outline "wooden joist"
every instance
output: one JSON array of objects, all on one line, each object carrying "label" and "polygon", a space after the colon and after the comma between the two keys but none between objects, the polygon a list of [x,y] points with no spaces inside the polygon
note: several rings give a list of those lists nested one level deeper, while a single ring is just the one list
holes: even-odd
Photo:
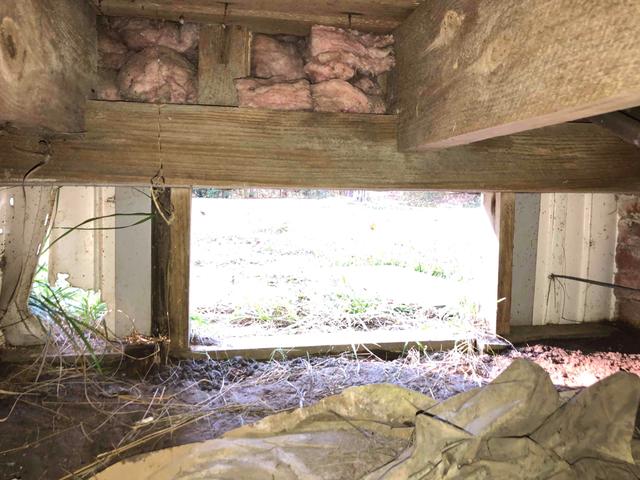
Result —
[{"label": "wooden joist", "polygon": [[220,24],[207,24],[201,26],[200,33],[198,75],[198,103],[225,106],[238,106],[237,92],[233,80],[250,76],[250,51],[251,35],[247,28],[242,26],[232,26],[226,27]]},{"label": "wooden joist", "polygon": [[275,33],[306,34],[312,25],[317,24],[351,27],[365,31],[390,32],[406,19],[421,0],[229,0],[225,2],[208,0],[101,0],[98,4],[103,15],[124,16],[139,16],[176,21],[180,19],[202,23],[224,23],[228,25],[245,25],[258,32]]},{"label": "wooden joist", "polygon": [[83,130],[85,102],[90,93],[97,62],[95,11],[86,0],[1,0],[0,5],[0,127],[4,124],[24,128],[49,130],[59,132],[77,132]]},{"label": "wooden joist", "polygon": [[454,146],[600,114],[640,104],[640,1],[547,0],[515,1],[493,0],[441,0],[423,3],[396,32],[397,72],[400,114],[399,145],[403,152]]},{"label": "wooden joist", "polygon": [[601,191],[623,192],[640,190],[640,165],[638,149],[590,123],[563,124],[445,150],[406,154],[396,151],[396,116],[271,111],[210,106],[166,105],[89,101],[87,107],[87,132],[83,135],[52,137],[47,145],[40,138],[0,134],[0,184],[16,185],[31,184],[130,185],[148,186],[161,167],[168,186],[270,187],[388,189],[430,189],[484,191],[541,191],[546,192]]},{"label": "wooden joist", "polygon": [[633,145],[640,148],[640,121],[622,111],[618,111],[592,117],[589,119],[591,122],[608,130],[613,134]]}]

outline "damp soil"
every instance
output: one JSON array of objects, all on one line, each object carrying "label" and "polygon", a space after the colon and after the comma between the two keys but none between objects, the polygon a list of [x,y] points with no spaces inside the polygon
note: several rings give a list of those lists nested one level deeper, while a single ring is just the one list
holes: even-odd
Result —
[{"label": "damp soil", "polygon": [[470,355],[459,351],[438,353],[426,357],[413,352],[404,357],[386,361],[374,358],[328,357],[262,362],[239,359],[224,361],[183,361],[174,365],[159,365],[156,358],[126,362],[116,367],[105,367],[102,373],[57,365],[0,365],[0,480],[82,478],[91,470],[79,471],[84,465],[99,468],[139,453],[218,437],[229,430],[276,412],[307,405],[350,386],[385,382],[399,384],[441,400],[491,381],[516,358],[527,358],[543,366],[559,390],[583,388],[621,369],[640,375],[640,343],[635,332],[605,339],[534,343],[492,355]]}]

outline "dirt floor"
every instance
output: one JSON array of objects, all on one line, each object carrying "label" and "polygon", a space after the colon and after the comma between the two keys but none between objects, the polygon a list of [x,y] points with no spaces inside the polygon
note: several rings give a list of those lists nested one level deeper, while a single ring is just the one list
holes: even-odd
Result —
[{"label": "dirt floor", "polygon": [[479,355],[459,349],[426,355],[413,351],[403,357],[385,361],[377,358],[329,357],[262,362],[235,359],[227,361],[184,361],[174,365],[158,365],[157,357],[125,362],[117,367],[104,367],[104,373],[52,364],[0,365],[0,479],[36,479],[83,478],[94,469],[141,452],[190,442],[214,438],[231,429],[278,411],[304,406],[354,385],[388,382],[402,385],[441,399],[486,383],[500,373],[514,358],[523,357],[533,360],[547,370],[560,390],[584,387],[619,370],[640,374],[640,345],[635,334],[620,334],[613,339],[562,341],[563,346],[549,342],[525,346],[496,355]]}]

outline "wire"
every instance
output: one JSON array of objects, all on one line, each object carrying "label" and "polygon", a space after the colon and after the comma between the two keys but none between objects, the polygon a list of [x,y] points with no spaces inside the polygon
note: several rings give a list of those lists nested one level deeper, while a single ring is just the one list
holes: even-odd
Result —
[{"label": "wire", "polygon": [[557,278],[558,279],[563,279],[576,281],[599,286],[603,287],[620,289],[629,291],[640,292],[640,288],[636,288],[613,283],[604,282],[588,279],[573,276],[553,274],[553,273],[549,275],[549,279],[553,280]]}]

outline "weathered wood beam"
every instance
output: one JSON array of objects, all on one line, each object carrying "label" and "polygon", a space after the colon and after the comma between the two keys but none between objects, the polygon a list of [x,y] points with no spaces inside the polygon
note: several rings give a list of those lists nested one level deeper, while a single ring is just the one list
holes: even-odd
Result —
[{"label": "weathered wood beam", "polygon": [[84,130],[84,108],[93,83],[97,62],[95,12],[91,5],[85,0],[3,0],[0,4],[0,127],[5,125],[62,132],[77,132]]},{"label": "weathered wood beam", "polygon": [[498,219],[499,223],[498,236],[499,253],[498,256],[498,283],[497,294],[498,302],[497,306],[496,327],[495,333],[501,336],[507,336],[510,331],[512,296],[513,264],[514,237],[515,217],[515,194],[511,192],[504,192],[499,194],[499,206]]},{"label": "weathered wood beam", "polygon": [[90,101],[87,107],[87,132],[81,135],[52,138],[46,143],[35,137],[0,135],[0,184],[16,185],[25,184],[134,185],[147,186],[162,166],[167,186],[190,186],[302,188],[415,189],[490,191],[542,191],[547,192],[600,191],[623,192],[640,190],[640,151],[591,123],[563,124],[441,151],[410,154],[398,153],[396,145],[396,117],[391,115],[328,114],[309,112],[284,112],[209,106],[167,105]]},{"label": "weathered wood beam", "polygon": [[126,16],[142,16],[176,21],[180,19],[203,23],[224,23],[228,25],[245,25],[255,31],[267,33],[279,33],[306,34],[312,25],[317,24],[351,27],[365,31],[390,32],[406,18],[421,0],[339,0],[335,1],[321,0],[233,0],[215,2],[210,0],[100,0],[99,5],[103,15]]},{"label": "weathered wood beam", "polygon": [[524,2],[497,0],[441,0],[423,3],[396,32],[397,74],[400,111],[399,146],[402,151],[414,151],[459,145],[640,105],[640,1],[595,2],[591,0],[533,0]]},{"label": "weathered wood beam", "polygon": [[637,147],[640,147],[640,121],[633,117],[623,112],[618,111],[596,116],[589,119],[591,122],[604,128],[625,141]]},{"label": "weathered wood beam", "polygon": [[189,344],[189,287],[191,202],[192,188],[165,188],[152,190],[155,198],[153,203],[152,235],[152,333],[157,336],[168,336],[170,340],[170,351],[187,349]]},{"label": "weathered wood beam", "polygon": [[242,26],[226,26],[219,24],[202,25],[200,31],[198,81],[198,103],[225,106],[238,106],[237,92],[233,80],[239,78],[250,76],[250,59],[251,35],[248,29]]}]

